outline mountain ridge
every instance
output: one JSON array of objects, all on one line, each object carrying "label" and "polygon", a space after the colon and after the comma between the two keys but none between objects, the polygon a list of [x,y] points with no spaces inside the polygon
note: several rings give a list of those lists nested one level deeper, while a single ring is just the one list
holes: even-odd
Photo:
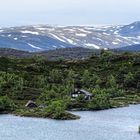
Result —
[{"label": "mountain ridge", "polygon": [[91,26],[62,26],[40,25],[20,26],[18,27],[0,28],[0,48],[12,48],[20,50],[28,51],[32,52],[49,50],[53,50],[61,48],[70,48],[81,47],[91,49],[114,49],[137,44],[140,44],[140,22],[138,21],[127,25],[113,25]]}]

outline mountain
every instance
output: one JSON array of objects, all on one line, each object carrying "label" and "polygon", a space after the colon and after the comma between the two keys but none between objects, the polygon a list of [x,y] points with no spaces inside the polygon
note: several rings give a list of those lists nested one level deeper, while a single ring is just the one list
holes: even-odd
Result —
[{"label": "mountain", "polygon": [[56,26],[44,25],[26,26],[18,27],[0,28],[0,47],[3,48],[12,48],[20,50],[28,51],[32,52],[37,51],[52,50],[60,48],[71,48],[80,47],[94,49],[102,49],[102,48],[106,49],[108,48],[113,49],[131,45],[140,44],[140,22],[134,22],[134,23],[127,25],[115,25],[93,26]]},{"label": "mountain", "polygon": [[115,49],[117,51],[121,51],[134,52],[139,52],[140,50],[140,45],[138,43],[137,45],[133,45],[119,48]]},{"label": "mountain", "polygon": [[135,22],[129,25],[124,26],[119,29],[119,34],[123,36],[131,37],[135,37],[133,38],[138,37],[139,39],[140,35],[140,21],[136,22]]}]

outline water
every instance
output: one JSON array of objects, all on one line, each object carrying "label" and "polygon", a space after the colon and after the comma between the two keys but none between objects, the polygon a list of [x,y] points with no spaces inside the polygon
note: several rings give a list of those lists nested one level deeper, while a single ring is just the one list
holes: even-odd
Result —
[{"label": "water", "polygon": [[132,106],[123,108],[109,110],[94,112],[73,112],[76,114],[81,116],[81,120],[67,121],[58,121],[49,119],[27,118],[21,117],[17,117],[10,115],[0,115],[0,140],[140,140],[140,136],[138,133],[138,127],[140,124],[140,105],[136,105]]}]

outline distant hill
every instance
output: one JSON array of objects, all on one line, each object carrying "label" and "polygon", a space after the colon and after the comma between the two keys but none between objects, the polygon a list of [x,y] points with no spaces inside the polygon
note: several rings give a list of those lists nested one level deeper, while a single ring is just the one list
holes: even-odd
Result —
[{"label": "distant hill", "polygon": [[32,53],[25,51],[18,50],[9,48],[0,48],[0,56],[3,57],[1,56],[7,57],[11,57],[22,58],[31,57],[32,55]]},{"label": "distant hill", "polygon": [[135,22],[131,24],[121,27],[118,33],[123,36],[132,37],[138,37],[139,39],[140,33],[140,21],[136,21],[138,22]]},{"label": "distant hill", "polygon": [[83,48],[77,47],[75,48],[69,48],[59,49],[47,51],[37,52],[31,52],[16,50],[15,49],[3,48],[0,49],[0,56],[9,57],[23,58],[27,58],[32,57],[36,55],[42,56],[49,60],[67,59],[83,59],[87,58],[93,54],[94,52],[98,53],[100,51],[96,50]]},{"label": "distant hill", "polygon": [[120,48],[114,49],[117,51],[125,51],[128,52],[126,51],[131,52],[140,52],[140,44],[136,44],[138,45],[133,45]]}]

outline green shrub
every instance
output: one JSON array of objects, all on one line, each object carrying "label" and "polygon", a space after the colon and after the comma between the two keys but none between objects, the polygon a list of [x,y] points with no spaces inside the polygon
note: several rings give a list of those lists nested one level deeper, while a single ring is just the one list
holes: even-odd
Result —
[{"label": "green shrub", "polygon": [[52,116],[54,117],[52,118],[61,118],[62,114],[65,112],[66,106],[64,102],[65,101],[59,100],[55,101],[53,101],[48,105],[47,109],[47,113],[51,115]]},{"label": "green shrub", "polygon": [[1,98],[0,96],[0,111],[9,111],[14,109],[15,107],[15,105],[11,99],[6,96],[2,96]]},{"label": "green shrub", "polygon": [[111,107],[110,101],[108,96],[105,94],[101,94],[99,95],[95,95],[92,100],[88,103],[88,108],[94,110],[98,110],[107,109]]}]

